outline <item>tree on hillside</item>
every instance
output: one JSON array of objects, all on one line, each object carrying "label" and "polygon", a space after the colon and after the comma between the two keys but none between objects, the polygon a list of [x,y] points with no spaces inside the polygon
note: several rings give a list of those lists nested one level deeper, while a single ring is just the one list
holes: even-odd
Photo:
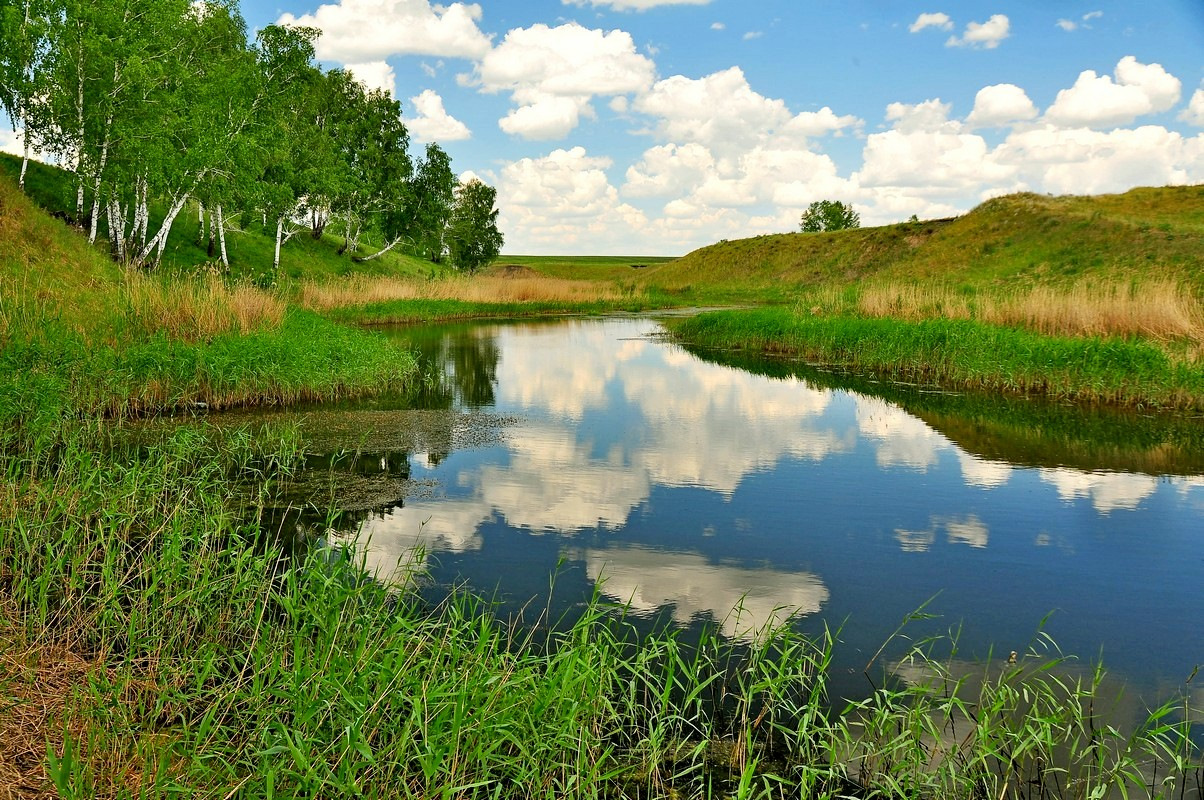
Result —
[{"label": "tree on hillside", "polygon": [[813,201],[801,217],[801,229],[803,233],[833,231],[851,229],[860,227],[860,217],[850,204],[832,200]]},{"label": "tree on hillside", "polygon": [[496,189],[474,178],[458,189],[447,234],[450,259],[457,269],[470,273],[492,262],[500,252],[504,239],[496,224],[498,212],[494,205],[496,197]]},{"label": "tree on hillside", "polygon": [[403,233],[409,240],[414,254],[436,263],[440,263],[447,249],[445,232],[452,215],[458,181],[451,167],[450,157],[438,144],[432,142],[427,145],[424,158],[418,163],[410,189],[410,196]]},{"label": "tree on hillside", "polygon": [[47,55],[51,45],[52,25],[55,10],[50,0],[21,0],[10,2],[0,2],[0,107],[6,111],[14,129],[21,129],[24,151],[18,184],[24,190],[25,177],[31,149],[30,116],[34,113],[39,96],[45,94],[48,77],[46,73]]}]

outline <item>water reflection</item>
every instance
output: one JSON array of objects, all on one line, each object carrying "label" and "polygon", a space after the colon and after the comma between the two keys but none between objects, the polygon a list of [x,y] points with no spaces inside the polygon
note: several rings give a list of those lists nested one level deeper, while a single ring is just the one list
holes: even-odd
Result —
[{"label": "water reflection", "polygon": [[804,572],[786,572],[762,565],[758,569],[713,563],[698,554],[658,551],[643,547],[590,549],[578,555],[585,563],[590,580],[601,586],[602,593],[635,611],[650,614],[671,605],[673,619],[685,626],[702,616],[717,623],[723,634],[736,639],[748,639],[772,624],[779,624],[795,616],[816,613],[829,598],[829,591],[818,576]]},{"label": "water reflection", "polygon": [[[587,598],[602,577],[604,594],[643,614],[661,613],[686,626],[710,618],[732,637],[793,612],[807,625],[843,624],[851,662],[876,650],[904,616],[937,594],[939,611],[966,622],[966,647],[1016,647],[1052,609],[1067,623],[1053,633],[1068,652],[1104,653],[1117,668],[1166,676],[1200,659],[1191,608],[1204,603],[1204,592],[1184,565],[1199,564],[1198,538],[1204,513],[1204,437],[1197,422],[1150,420],[1004,400],[998,408],[969,397],[902,389],[794,365],[697,355],[653,337],[655,322],[637,319],[459,326],[396,333],[424,348],[431,375],[422,391],[398,402],[448,411],[382,407],[308,415],[314,442],[373,453],[360,459],[360,480],[381,479],[383,503],[338,534],[362,549],[377,574],[392,575],[419,546],[436,581],[468,583],[519,607],[547,588],[548,575],[566,566],[556,592]],[[406,485],[401,498],[387,479]]]}]

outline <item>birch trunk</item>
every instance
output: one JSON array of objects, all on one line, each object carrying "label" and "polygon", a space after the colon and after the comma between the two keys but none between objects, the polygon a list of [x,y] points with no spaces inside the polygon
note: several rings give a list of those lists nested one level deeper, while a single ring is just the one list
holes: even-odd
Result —
[{"label": "birch trunk", "polygon": [[149,226],[149,212],[148,205],[149,183],[144,174],[138,177],[138,183],[136,191],[136,197],[137,206],[135,220],[135,229],[132,235],[140,247],[145,245]]},{"label": "birch trunk", "polygon": [[215,232],[216,222],[214,214],[211,210],[207,216],[206,234],[207,238],[207,244],[206,251],[208,259],[212,259],[215,252]]},{"label": "birch trunk", "polygon": [[84,82],[83,59],[83,36],[81,27],[79,40],[77,77],[77,94],[76,105],[78,134],[76,162],[77,183],[76,200],[76,218],[82,218],[85,192],[83,170],[84,166],[83,147],[85,133],[84,110]]},{"label": "birch trunk", "polygon": [[157,250],[154,263],[155,267],[159,264],[166,245],[167,239],[174,221],[188,200],[192,190],[203,178],[207,170],[202,170],[200,174],[196,176],[190,188],[179,193],[172,204],[159,230],[151,241],[142,247],[134,261],[139,264],[143,264],[153,251]]},{"label": "birch trunk", "polygon": [[93,182],[93,200],[89,244],[93,246],[97,237],[100,205],[100,192],[102,177],[107,161],[112,116],[106,120],[105,129],[105,134],[102,144],[101,152]]},{"label": "birch trunk", "polygon": [[109,200],[108,207],[108,224],[111,252],[118,263],[124,264],[126,260],[126,236],[124,212],[116,196],[112,196]]},{"label": "birch trunk", "polygon": [[273,266],[273,274],[277,274],[279,269],[282,241],[284,217],[282,214],[277,220]]},{"label": "birch trunk", "polygon": [[216,219],[215,221],[218,232],[218,237],[220,245],[220,259],[225,271],[229,271],[229,264],[226,247],[226,243],[224,227],[224,219],[222,206],[219,202],[216,207]]},{"label": "birch trunk", "polygon": [[205,221],[205,209],[204,204],[198,201],[198,226],[196,238],[196,243],[199,245],[205,241],[205,233],[204,229]]},{"label": "birch trunk", "polygon": [[380,250],[368,256],[361,258],[353,258],[358,263],[363,263],[377,258],[390,251],[400,243],[406,237],[397,237]]}]

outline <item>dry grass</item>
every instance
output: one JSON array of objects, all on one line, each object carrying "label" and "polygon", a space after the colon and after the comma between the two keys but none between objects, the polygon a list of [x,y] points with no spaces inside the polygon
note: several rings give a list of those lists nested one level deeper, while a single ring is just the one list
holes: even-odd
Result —
[{"label": "dry grass", "polygon": [[165,331],[170,337],[187,341],[207,340],[219,334],[234,331],[246,333],[256,329],[278,327],[284,318],[287,303],[272,294],[247,284],[226,285],[216,276],[187,280],[161,281],[131,272],[127,277],[124,289],[130,316],[136,326],[147,331]]},{"label": "dry grass", "polygon": [[[872,286],[862,289],[855,308],[863,315],[914,320],[933,318],[975,319],[983,322],[1021,327],[1051,335],[1144,337],[1164,342],[1183,341],[1204,346],[1204,311],[1199,298],[1181,284],[1171,281],[1151,281],[1135,285],[1080,283],[1067,289],[1039,286],[1012,292],[1002,291],[969,293],[912,284]],[[835,294],[828,293],[817,298],[817,309],[828,310],[834,303]]]},{"label": "dry grass", "polygon": [[525,273],[519,277],[497,276],[451,276],[434,280],[411,280],[396,278],[358,276],[331,283],[304,282],[298,290],[298,303],[315,311],[401,300],[455,300],[477,303],[562,302],[584,302],[618,300],[624,296],[618,287],[593,281],[562,279]]}]

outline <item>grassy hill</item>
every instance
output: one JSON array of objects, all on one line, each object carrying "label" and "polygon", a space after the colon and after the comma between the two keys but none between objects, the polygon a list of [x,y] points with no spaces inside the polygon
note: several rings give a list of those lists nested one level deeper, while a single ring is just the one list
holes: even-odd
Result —
[{"label": "grassy hill", "polygon": [[1140,280],[1153,277],[1185,282],[1198,291],[1204,287],[1204,186],[1135,189],[1120,195],[1052,197],[1026,193],[989,200],[962,217],[818,234],[792,233],[721,242],[692,252],[677,261],[640,271],[635,280],[673,292],[704,292],[709,296],[770,300],[791,300],[801,289],[864,282],[938,282],[953,287],[978,288],[1024,285],[1066,286],[1085,279]]},{"label": "grassy hill", "polygon": [[[389,277],[424,276],[445,272],[448,268],[395,251],[366,263],[356,263],[347,255],[337,254],[342,241],[332,223],[321,239],[314,240],[306,231],[293,237],[282,249],[281,278],[296,280],[323,280],[352,274]],[[260,279],[269,278],[273,259],[275,228],[271,222],[265,230],[261,221],[250,215],[231,215],[227,220],[227,249],[233,276]],[[164,256],[164,268],[188,274],[217,259],[208,255],[207,244],[198,237],[199,222],[196,207],[193,203],[175,220]],[[68,173],[56,167],[31,161],[26,182],[26,192],[37,205],[48,212],[73,213],[75,205],[74,183]],[[0,153],[0,182],[14,190],[21,163],[18,157]],[[374,242],[365,236],[358,254],[365,255],[375,251]],[[156,229],[164,211],[151,205],[152,231]],[[66,225],[56,220],[46,220],[47,226],[65,229]],[[103,223],[100,229],[102,237],[105,231]],[[97,247],[102,256],[105,248]]]}]

